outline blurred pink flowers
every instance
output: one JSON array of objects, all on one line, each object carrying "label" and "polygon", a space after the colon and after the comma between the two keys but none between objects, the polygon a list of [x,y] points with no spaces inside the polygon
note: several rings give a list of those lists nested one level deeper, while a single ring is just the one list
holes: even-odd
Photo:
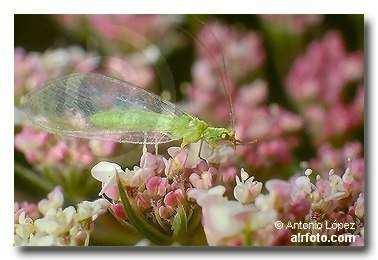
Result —
[{"label": "blurred pink flowers", "polygon": [[108,75],[121,79],[125,80],[137,86],[141,87],[146,88],[152,83],[155,78],[155,74],[152,66],[145,58],[140,55],[136,55],[132,56],[131,55],[120,58],[116,57],[110,57],[105,60],[105,69]]},{"label": "blurred pink flowers", "polygon": [[61,15],[57,16],[57,20],[68,30],[73,32],[80,33],[83,28],[87,28],[92,31],[92,34],[97,36],[98,43],[102,44],[109,48],[114,49],[114,47],[118,47],[120,49],[139,49],[145,47],[151,43],[159,41],[162,37],[166,37],[169,29],[170,29],[176,24],[180,22],[180,15],[113,15],[106,15],[98,14],[96,15]]},{"label": "blurred pink flowers", "polygon": [[300,34],[304,32],[307,28],[316,26],[323,20],[323,16],[315,14],[297,15],[289,14],[291,15],[285,14],[265,14],[260,16],[263,21],[271,26],[276,30],[278,28],[282,30],[286,31],[292,34]]},{"label": "blurred pink flowers", "polygon": [[[197,46],[198,58],[194,63],[192,69],[192,76],[193,80],[188,92],[191,103],[189,104],[194,113],[199,114],[207,110],[207,108],[212,107],[212,111],[215,111],[216,118],[223,120],[227,115],[227,107],[224,102],[219,102],[219,100],[227,100],[221,84],[222,80],[227,84],[232,96],[235,90],[234,84],[251,72],[261,67],[265,59],[265,55],[260,37],[254,32],[244,33],[216,22],[205,25],[199,33]],[[223,70],[223,57],[227,63],[227,71],[230,75],[230,79],[226,78],[221,71]]]},{"label": "blurred pink flowers", "polygon": [[[340,34],[336,32],[329,32],[322,39],[312,42],[307,49],[305,54],[296,59],[294,65],[288,75],[286,84],[288,93],[297,104],[305,120],[308,124],[307,128],[313,136],[315,143],[320,143],[338,136],[343,136],[349,131],[361,126],[363,121],[364,88],[361,82],[363,79],[363,54],[359,52],[348,53],[345,47]],[[356,84],[356,94],[350,98],[346,94],[352,83]]]},{"label": "blurred pink flowers", "polygon": [[[237,82],[263,65],[265,56],[260,37],[252,32],[242,33],[232,28],[216,23],[210,23],[203,28],[199,34],[199,42],[206,46],[206,49],[198,43],[199,59],[194,63],[192,74],[193,80],[189,90],[189,109],[200,116],[221,122],[227,122],[229,112],[226,94],[222,87],[221,80],[231,80],[227,84],[234,100],[235,118],[236,122],[235,129],[238,138],[244,141],[256,140],[258,143],[238,147],[238,153],[253,167],[269,167],[275,163],[284,164],[290,163],[292,159],[290,153],[297,144],[295,134],[302,129],[302,118],[274,104],[270,105],[263,104],[267,101],[268,92],[267,83],[261,79],[237,87]],[[226,76],[215,72],[222,69],[222,54],[227,64],[227,71],[231,79],[221,78]],[[217,40],[222,39],[222,44]]]},{"label": "blurred pink flowers", "polygon": [[15,95],[16,99],[23,95],[40,87],[48,80],[74,72],[82,72],[84,73],[93,71],[99,66],[99,60],[94,53],[87,53],[79,47],[74,46],[64,49],[49,50],[43,53],[39,53],[35,52],[27,53],[23,48],[15,48],[15,73],[14,77],[15,83]]},{"label": "blurred pink flowers", "polygon": [[[159,147],[160,155],[147,152],[115,156],[116,152],[130,148],[114,143],[94,140],[64,139],[34,128],[22,120],[15,120],[15,149],[24,155],[26,160],[15,161],[15,175],[30,174],[35,185],[40,179],[42,189],[51,184],[60,185],[38,203],[21,202],[14,205],[15,245],[88,245],[95,218],[109,210],[121,224],[133,225],[143,238],[138,245],[163,244],[160,239],[150,241],[150,230],[137,227],[145,222],[173,239],[164,244],[224,246],[341,245],[364,246],[365,202],[365,167],[363,146],[364,98],[365,93],[363,51],[348,51],[341,33],[320,26],[327,17],[320,15],[260,15],[256,18],[262,23],[250,30],[245,22],[227,24],[208,17],[197,33],[193,20],[177,15],[57,15],[56,19],[70,36],[78,37],[80,44],[90,43],[84,48],[74,46],[37,52],[28,52],[21,48],[15,48],[15,105],[18,111],[26,95],[40,87],[48,80],[75,72],[98,72],[128,81],[142,88],[161,87],[156,80],[163,80],[164,62],[191,66],[191,76],[182,76],[181,67],[170,68],[176,73],[183,88],[182,99],[190,112],[215,126],[225,126],[230,123],[228,97],[229,93],[234,112],[236,137],[245,143],[235,147],[222,144],[214,149],[204,143],[199,157],[200,143],[191,144],[187,147]],[[290,240],[292,235],[303,234],[309,231],[296,228],[276,228],[275,220],[286,224],[295,222],[310,223],[355,223],[355,229],[319,230],[320,234],[354,235],[356,239],[353,243],[296,243]],[[175,26],[181,23],[199,39],[194,44],[179,37]],[[290,100],[276,96],[281,94],[271,73],[272,62],[277,68],[277,80],[284,79],[284,86]],[[290,68],[291,54],[287,61],[281,51],[286,51],[286,40],[291,53],[300,53]],[[75,207],[63,208],[64,197],[72,201],[83,201]],[[125,193],[135,214],[130,214],[121,198]],[[82,200],[97,193],[101,198],[91,202]],[[314,41],[312,33],[320,33],[325,29],[324,35]],[[190,59],[189,48],[195,47],[194,60]],[[309,39],[310,43],[303,51],[301,46]],[[177,226],[181,227],[180,234],[175,233]],[[136,215],[140,222],[132,222]],[[105,56],[97,56],[97,51]]]},{"label": "blurred pink flowers", "polygon": [[[237,147],[237,151],[251,166],[259,168],[268,168],[275,164],[288,164],[292,161],[291,152],[298,144],[298,139],[297,134],[302,128],[302,119],[297,115],[275,104],[269,105],[265,104],[268,93],[267,85],[265,81],[258,79],[249,84],[241,86],[234,91],[235,100],[234,104],[236,124],[235,127],[237,137],[244,142],[256,140],[256,143]],[[201,115],[207,111],[215,111],[212,117],[224,121],[225,116],[227,119],[227,103],[219,100],[225,100],[225,98],[218,100],[209,96],[209,100],[205,102],[200,99],[195,99],[191,98],[190,102],[194,103],[201,102],[206,105],[206,109],[200,105],[193,105],[197,108],[204,109],[199,112]],[[214,107],[210,110],[207,107],[215,102]],[[217,91],[221,91],[219,86]]]},{"label": "blurred pink flowers", "polygon": [[[205,69],[206,67],[211,70],[220,69],[216,67],[219,67],[223,66],[223,57],[227,63],[227,67],[232,79],[237,80],[245,76],[247,73],[257,69],[262,65],[265,59],[265,55],[260,36],[255,32],[245,32],[239,31],[234,28],[224,25],[218,22],[212,22],[204,25],[198,35],[197,49],[199,60],[194,65],[194,78],[198,78],[196,72],[200,73],[200,68]],[[219,78],[216,74],[215,78]]]},{"label": "blurred pink flowers", "polygon": [[[30,164],[41,167],[51,167],[56,169],[67,164],[80,168],[89,166],[97,158],[108,156],[113,153],[116,148],[117,143],[92,140],[88,142],[77,140],[79,139],[73,139],[65,141],[59,140],[56,136],[33,128],[26,125],[15,137],[15,148],[19,151],[24,153],[26,158]],[[98,148],[100,145],[101,149]]]}]

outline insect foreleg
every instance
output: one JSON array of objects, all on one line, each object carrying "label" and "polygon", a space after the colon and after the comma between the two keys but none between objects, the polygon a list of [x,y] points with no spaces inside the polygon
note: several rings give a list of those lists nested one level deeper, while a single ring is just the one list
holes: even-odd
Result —
[{"label": "insect foreleg", "polygon": [[155,145],[155,155],[158,155],[158,143],[155,143],[154,147]]},{"label": "insect foreleg", "polygon": [[144,154],[148,152],[147,148],[146,139],[146,133],[144,133],[144,138],[143,145],[142,154]]},{"label": "insect foreleg", "polygon": [[203,146],[203,139],[201,139],[200,144],[199,151],[198,152],[198,156],[201,160],[205,160],[205,159],[201,157],[202,150]]}]

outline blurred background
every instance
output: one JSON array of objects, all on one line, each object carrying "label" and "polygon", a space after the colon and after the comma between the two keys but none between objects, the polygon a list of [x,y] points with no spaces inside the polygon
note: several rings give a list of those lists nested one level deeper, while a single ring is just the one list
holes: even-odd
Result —
[{"label": "blurred background", "polygon": [[[313,168],[317,173],[326,175],[330,169],[343,170],[347,165],[364,175],[364,61],[363,57],[364,37],[364,19],[362,15],[15,15],[15,200],[20,201],[38,201],[57,185],[63,188],[67,204],[96,198],[100,186],[90,176],[90,168],[99,160],[110,160],[129,168],[138,163],[142,147],[126,144],[61,138],[34,128],[23,116],[21,105],[27,94],[41,87],[45,81],[74,72],[96,72],[126,80],[179,104],[188,111],[218,126],[229,126],[232,120],[238,136],[245,141],[257,139],[258,143],[238,147],[236,165],[247,169],[260,181],[276,178],[287,179],[307,167]],[[119,225],[111,216],[101,217],[90,242],[97,245],[130,245],[141,239],[135,232]],[[222,59],[227,63],[225,69],[229,77],[226,94],[222,86]],[[231,97],[234,113],[233,118],[229,118],[229,104],[227,94]],[[165,153],[165,147],[160,148],[161,153]]]}]

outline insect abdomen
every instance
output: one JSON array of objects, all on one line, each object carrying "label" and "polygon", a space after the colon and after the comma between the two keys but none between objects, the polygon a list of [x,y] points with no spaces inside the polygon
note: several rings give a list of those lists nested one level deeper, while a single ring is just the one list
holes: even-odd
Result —
[{"label": "insect abdomen", "polygon": [[90,121],[94,126],[103,128],[112,129],[123,129],[139,131],[165,131],[169,130],[171,121],[173,117],[152,112],[140,110],[125,110],[123,111],[112,111],[100,112],[95,114],[90,117]]}]

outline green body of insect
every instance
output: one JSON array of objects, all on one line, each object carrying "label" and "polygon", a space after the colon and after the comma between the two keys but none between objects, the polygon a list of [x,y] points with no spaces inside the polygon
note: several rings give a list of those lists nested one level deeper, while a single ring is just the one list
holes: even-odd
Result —
[{"label": "green body of insect", "polygon": [[182,148],[189,144],[202,140],[206,141],[209,145],[214,147],[223,141],[228,141],[232,143],[236,142],[235,134],[233,130],[222,128],[211,127],[205,122],[195,117],[185,114],[178,116],[171,116],[148,111],[131,109],[129,110],[100,112],[93,115],[89,118],[92,124],[99,128],[110,129],[121,129],[127,126],[128,129],[138,131],[158,131],[168,133],[175,139],[182,139]]}]

